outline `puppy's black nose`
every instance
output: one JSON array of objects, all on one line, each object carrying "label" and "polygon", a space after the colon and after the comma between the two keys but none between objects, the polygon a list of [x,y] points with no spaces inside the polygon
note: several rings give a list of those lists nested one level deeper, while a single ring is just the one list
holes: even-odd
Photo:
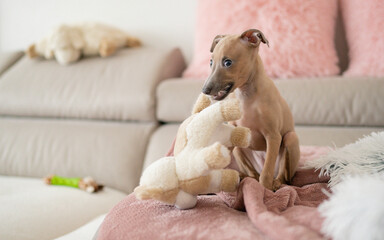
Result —
[{"label": "puppy's black nose", "polygon": [[204,94],[209,95],[211,93],[212,89],[212,87],[204,87],[202,90],[202,91]]}]

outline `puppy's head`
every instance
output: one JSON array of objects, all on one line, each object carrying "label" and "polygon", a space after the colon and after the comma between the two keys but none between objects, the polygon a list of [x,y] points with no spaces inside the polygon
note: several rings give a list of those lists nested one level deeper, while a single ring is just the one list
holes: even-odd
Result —
[{"label": "puppy's head", "polygon": [[228,96],[235,89],[244,85],[250,77],[255,74],[255,62],[257,58],[260,42],[268,45],[268,41],[260,30],[250,29],[239,35],[219,35],[214,38],[211,48],[212,56],[210,61],[211,69],[211,74],[205,82],[202,92],[207,95],[211,95],[214,100],[221,100]]}]

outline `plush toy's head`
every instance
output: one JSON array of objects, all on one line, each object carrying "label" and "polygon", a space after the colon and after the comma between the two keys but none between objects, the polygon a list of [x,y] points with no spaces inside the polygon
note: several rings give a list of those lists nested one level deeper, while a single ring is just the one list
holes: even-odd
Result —
[{"label": "plush toy's head", "polygon": [[227,124],[224,122],[237,120],[241,117],[241,113],[239,103],[236,99],[230,99],[215,103],[209,106],[210,102],[205,95],[201,95],[198,100],[195,106],[194,114],[183,122],[178,131],[175,146],[175,157],[168,157],[160,159],[148,167],[144,172],[140,180],[140,186],[135,189],[136,196],[140,199],[156,199],[171,204],[173,204],[182,209],[190,208],[195,206],[198,194],[214,193],[222,191],[226,191],[230,192],[235,190],[239,181],[239,175],[237,171],[229,169],[223,169],[230,163],[231,157],[228,148],[233,146],[248,147],[250,140],[250,133],[249,129],[241,127],[235,127]]},{"label": "plush toy's head", "polygon": [[52,59],[54,56],[60,64],[65,65],[78,60],[81,55],[81,50],[85,45],[81,30],[78,28],[65,25],[61,25],[53,30],[49,35],[38,42],[30,46],[27,51],[28,57],[33,58],[38,56],[42,56],[48,59]]},{"label": "plush toy's head", "polygon": [[81,30],[75,27],[71,27],[66,25],[62,25],[54,30],[53,34],[51,36],[49,48],[52,50],[57,61],[61,64],[65,65],[78,60],[81,55],[81,50],[85,45]]}]

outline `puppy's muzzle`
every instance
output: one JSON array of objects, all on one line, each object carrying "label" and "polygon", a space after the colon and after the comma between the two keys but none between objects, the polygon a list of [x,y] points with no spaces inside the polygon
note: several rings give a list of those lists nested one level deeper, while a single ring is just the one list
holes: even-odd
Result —
[{"label": "puppy's muzzle", "polygon": [[202,91],[204,94],[212,96],[213,100],[217,100],[218,101],[222,100],[228,96],[232,89],[234,85],[233,83],[227,83],[223,88],[219,88],[215,89],[213,85],[208,85],[203,87]]}]

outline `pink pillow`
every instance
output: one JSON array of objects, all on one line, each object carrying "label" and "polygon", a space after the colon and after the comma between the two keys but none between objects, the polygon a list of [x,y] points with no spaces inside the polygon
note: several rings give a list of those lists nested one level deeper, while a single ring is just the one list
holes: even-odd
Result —
[{"label": "pink pillow", "polygon": [[343,75],[350,76],[384,76],[384,0],[341,0],[341,7],[349,49],[349,56],[350,60],[349,67]]},{"label": "pink pillow", "polygon": [[335,75],[339,73],[338,60],[334,45],[334,30],[337,11],[337,0],[225,0],[200,0],[198,4],[194,56],[192,61],[182,77],[193,78],[206,78],[210,73],[209,60],[211,55],[209,51],[213,38],[219,34],[240,34],[247,29],[254,28],[261,30],[269,41],[270,48],[263,44],[260,47],[260,54],[266,70],[270,77],[305,77]]}]

